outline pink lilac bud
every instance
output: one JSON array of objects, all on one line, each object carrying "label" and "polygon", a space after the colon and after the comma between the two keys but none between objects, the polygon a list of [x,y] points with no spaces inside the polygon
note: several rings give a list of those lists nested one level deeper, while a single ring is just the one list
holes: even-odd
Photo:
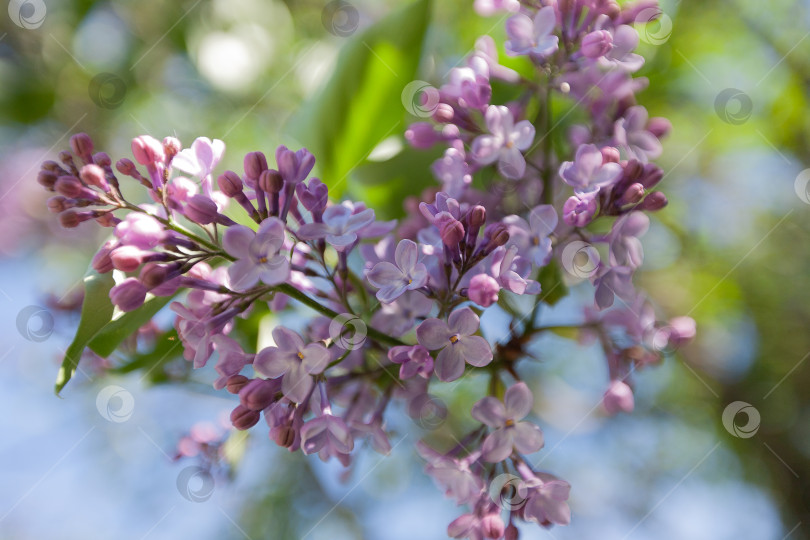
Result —
[{"label": "pink lilac bud", "polygon": [[650,211],[656,211],[665,207],[668,203],[667,197],[661,192],[657,191],[649,194],[639,205],[636,209]]},{"label": "pink lilac bud", "polygon": [[687,316],[682,316],[671,319],[669,322],[669,330],[670,328],[669,339],[670,345],[678,347],[694,339],[696,332],[696,324],[695,320]]},{"label": "pink lilac bud", "polygon": [[438,216],[437,217],[434,223],[438,228],[442,241],[445,246],[457,246],[464,239],[465,231],[462,223],[455,219],[448,213]]},{"label": "pink lilac bud", "polygon": [[261,415],[259,411],[251,410],[240,404],[230,413],[230,420],[233,426],[238,430],[248,430],[259,422]]},{"label": "pink lilac bud", "polygon": [[432,124],[425,122],[417,122],[410,125],[405,133],[405,137],[411,146],[418,149],[427,149],[431,147],[441,140],[441,137]]},{"label": "pink lilac bud", "polygon": [[455,114],[453,107],[451,105],[444,103],[439,103],[436,107],[433,113],[432,118],[435,122],[442,124],[446,124],[452,122]]},{"label": "pink lilac bud", "polygon": [[642,200],[644,196],[645,192],[643,184],[638,183],[634,183],[628,188],[619,200],[618,203],[619,206],[623,206],[629,204],[635,204]]},{"label": "pink lilac bud", "polygon": [[504,540],[519,540],[519,531],[515,525],[510,523],[506,528],[504,532]]},{"label": "pink lilac bud", "polygon": [[166,159],[165,151],[161,142],[151,136],[143,135],[132,140],[131,147],[133,155],[137,162],[148,167],[153,167],[157,163],[164,163]]},{"label": "pink lilac bud", "polygon": [[647,127],[647,130],[658,138],[662,138],[668,135],[672,128],[671,122],[667,119],[662,117],[654,117],[649,120]]},{"label": "pink lilac bud", "polygon": [[244,186],[242,181],[236,173],[232,171],[226,171],[217,178],[217,183],[222,193],[229,197],[236,197],[238,194],[243,193]]},{"label": "pink lilac bud", "polygon": [[467,296],[475,303],[482,307],[488,307],[498,301],[500,287],[497,280],[487,274],[479,274],[474,276],[470,281]]},{"label": "pink lilac bud", "polygon": [[620,163],[620,153],[618,149],[614,147],[610,146],[606,146],[600,150],[603,160],[603,164],[610,163]]},{"label": "pink lilac bud", "polygon": [[632,24],[639,16],[643,12],[651,12],[656,16],[646,18],[647,22],[657,19],[662,12],[659,6],[658,0],[639,0],[639,1],[628,3],[622,9],[617,6],[615,15],[609,14],[610,18],[616,19],[616,24]]},{"label": "pink lilac bud", "polygon": [[613,39],[611,34],[604,30],[596,30],[585,35],[582,40],[581,51],[585,57],[593,59],[603,56],[611,50],[613,45]]},{"label": "pink lilac bud", "polygon": [[82,133],[74,134],[70,139],[70,145],[73,152],[76,155],[86,163],[92,163],[93,143],[89,135]]},{"label": "pink lilac bud", "polygon": [[250,179],[254,181],[258,180],[262,172],[268,169],[268,166],[266,156],[261,152],[255,151],[257,152],[251,152],[245,155],[243,163],[246,176]]},{"label": "pink lilac bud", "polygon": [[149,253],[134,246],[124,245],[116,248],[109,254],[114,268],[126,272],[131,272],[137,269],[143,261],[145,255]]},{"label": "pink lilac bud", "polygon": [[247,376],[236,374],[238,375],[233,375],[227,379],[226,384],[226,388],[229,393],[234,394],[238,394],[241,390],[250,380]]},{"label": "pink lilac bud", "polygon": [[279,389],[277,384],[272,381],[258,378],[252,380],[245,385],[239,392],[240,403],[248,409],[256,411],[260,411],[272,404]]},{"label": "pink lilac bud", "polygon": [[96,217],[96,221],[100,226],[105,227],[114,227],[122,221],[111,212],[104,212],[104,213]]},{"label": "pink lilac bud", "polygon": [[487,539],[497,540],[502,538],[505,532],[505,526],[500,516],[496,513],[492,513],[484,516],[481,521],[481,531]]},{"label": "pink lilac bud", "polygon": [[179,139],[174,137],[168,136],[163,139],[163,148],[168,162],[169,161],[182,150],[182,144]]},{"label": "pink lilac bud", "polygon": [[104,244],[94,256],[91,265],[98,273],[107,273],[114,269],[110,254],[112,249],[113,241],[109,241]]},{"label": "pink lilac bud", "polygon": [[114,286],[110,291],[109,296],[113,304],[122,311],[126,312],[133,311],[143,305],[147,291],[143,284],[134,278],[127,278],[120,283]]},{"label": "pink lilac bud", "polygon": [[603,397],[603,404],[606,410],[610,414],[615,414],[619,412],[624,412],[629,413],[633,411],[634,407],[634,399],[633,392],[627,384],[619,380],[612,380],[609,386]]},{"label": "pink lilac bud", "polygon": [[93,164],[88,164],[83,166],[80,172],[80,178],[87,184],[101,189],[106,192],[109,192],[109,186],[105,177],[105,171],[99,165]]}]

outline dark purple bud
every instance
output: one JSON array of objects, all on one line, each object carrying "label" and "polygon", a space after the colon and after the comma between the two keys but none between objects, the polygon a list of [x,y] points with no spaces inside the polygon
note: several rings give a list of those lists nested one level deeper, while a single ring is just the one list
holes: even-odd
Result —
[{"label": "dark purple bud", "polygon": [[272,404],[278,391],[278,385],[273,381],[258,378],[252,380],[245,385],[239,392],[240,403],[245,407],[254,411],[260,411]]},{"label": "dark purple bud", "polygon": [[260,419],[260,412],[249,409],[240,404],[230,413],[230,419],[233,426],[238,430],[245,430],[249,429],[258,423]]},{"label": "dark purple bud", "polygon": [[255,151],[257,152],[251,152],[246,155],[243,163],[246,176],[252,180],[258,180],[262,172],[268,169],[268,166],[266,156],[261,152]]},{"label": "dark purple bud", "polygon": [[59,213],[71,207],[65,201],[69,200],[62,196],[55,196],[48,199],[46,204],[49,210],[53,213]]},{"label": "dark purple bud", "polygon": [[94,256],[91,265],[98,273],[106,273],[112,271],[114,268],[110,256],[111,250],[110,243],[106,243]]},{"label": "dark purple bud", "polygon": [[644,172],[639,181],[645,188],[649,190],[660,182],[664,174],[661,168],[653,164],[647,164],[644,168]]},{"label": "dark purple bud", "polygon": [[66,172],[57,162],[50,160],[42,162],[41,169],[55,173],[58,176],[66,174]]},{"label": "dark purple bud", "polygon": [[665,207],[668,203],[667,197],[661,191],[657,191],[649,194],[640,204],[637,208],[641,210],[652,211],[656,211]]},{"label": "dark purple bud", "polygon": [[113,227],[122,221],[118,218],[111,212],[105,212],[96,217],[96,221],[100,226],[105,227]]},{"label": "dark purple bud", "polygon": [[109,292],[109,296],[113,304],[117,306],[121,311],[128,312],[136,309],[143,305],[147,291],[145,287],[135,278],[127,278],[120,283],[114,286]]},{"label": "dark purple bud", "polygon": [[315,158],[305,147],[295,152],[283,146],[279,146],[276,151],[275,155],[278,169],[285,182],[293,185],[305,180],[313,168],[315,163]]},{"label": "dark purple bud", "polygon": [[83,186],[79,180],[72,176],[60,176],[57,180],[54,187],[55,187],[56,191],[65,196],[71,198],[79,198],[83,193]]},{"label": "dark purple bud", "polygon": [[53,191],[58,178],[57,174],[51,171],[43,169],[38,173],[37,182],[41,185],[50,191]]},{"label": "dark purple bud", "polygon": [[506,528],[504,532],[504,540],[519,540],[519,531],[515,525],[510,523]]},{"label": "dark purple bud", "polygon": [[241,390],[250,380],[247,376],[237,374],[232,376],[227,379],[226,386],[227,391],[232,394],[238,394]]},{"label": "dark purple bud", "polygon": [[604,30],[596,30],[585,35],[582,40],[581,51],[584,56],[591,59],[598,58],[605,55],[611,50],[613,43],[612,35],[608,32]]},{"label": "dark purple bud", "polygon": [[209,224],[219,220],[219,215],[216,203],[208,197],[202,194],[198,194],[190,197],[183,211],[184,215],[190,220],[203,225]]},{"label": "dark purple bud", "polygon": [[244,187],[241,179],[234,171],[226,171],[217,178],[217,183],[221,191],[228,197],[234,197],[243,192]]},{"label": "dark purple bud", "polygon": [[130,160],[126,158],[122,158],[116,162],[116,170],[122,174],[129,176],[137,175],[137,169],[134,163]]},{"label": "dark purple bud", "polygon": [[106,192],[109,192],[109,186],[105,177],[105,172],[99,165],[93,164],[88,164],[83,166],[80,172],[80,178],[87,184],[101,189]]},{"label": "dark purple bud", "polygon": [[74,154],[80,158],[84,163],[92,163],[93,143],[89,135],[82,133],[74,134],[70,139],[70,145]]},{"label": "dark purple bud", "polygon": [[640,162],[634,159],[628,161],[624,166],[623,170],[624,178],[631,181],[635,181],[641,178],[644,171],[644,165]]},{"label": "dark purple bud", "polygon": [[259,186],[265,193],[278,193],[282,191],[284,185],[284,181],[279,171],[272,169],[263,170],[259,178]]},{"label": "dark purple bud", "polygon": [[507,227],[502,223],[498,222],[487,226],[484,233],[484,254],[489,254],[498,247],[505,245],[509,239],[509,233]]},{"label": "dark purple bud", "polygon": [[111,166],[111,159],[107,153],[103,152],[99,152],[93,155],[93,162],[103,168],[107,168]]},{"label": "dark purple bud", "polygon": [[469,217],[469,222],[470,226],[475,228],[479,228],[485,224],[486,218],[486,209],[480,205],[476,205],[470,210]]},{"label": "dark purple bud", "polygon": [[279,426],[270,430],[270,437],[280,446],[286,448],[292,447],[295,441],[296,435],[295,430],[290,426]]},{"label": "dark purple bud", "polygon": [[445,246],[458,246],[463,239],[465,234],[463,224],[448,214],[438,216],[434,223],[438,228],[442,241]]}]

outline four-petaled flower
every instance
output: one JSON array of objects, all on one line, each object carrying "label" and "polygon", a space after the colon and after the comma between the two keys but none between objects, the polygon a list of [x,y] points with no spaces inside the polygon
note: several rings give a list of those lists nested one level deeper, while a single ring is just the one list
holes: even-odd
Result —
[{"label": "four-petaled flower", "polygon": [[273,217],[263,221],[256,232],[246,226],[234,225],[228,228],[224,236],[223,243],[226,252],[237,259],[228,269],[231,285],[234,290],[243,291],[252,287],[259,281],[269,285],[274,285],[282,283],[288,279],[290,272],[289,260],[283,254],[279,253],[285,241],[285,226],[279,219]]},{"label": "four-petaled flower", "polygon": [[493,357],[491,349],[487,341],[482,337],[473,335],[479,328],[479,317],[469,308],[462,308],[451,313],[447,322],[434,318],[425,320],[417,329],[417,338],[420,344],[430,350],[440,350],[435,362],[435,371],[439,379],[446,382],[456,380],[463,374],[465,362],[473,366],[480,367],[489,364]]},{"label": "four-petaled flower", "polygon": [[497,161],[498,172],[506,178],[515,179],[521,179],[525,173],[526,161],[521,151],[526,150],[531,146],[535,135],[535,127],[529,120],[523,120],[515,124],[512,114],[506,106],[488,106],[485,116],[486,124],[490,134],[480,135],[473,141],[471,152],[473,159],[480,165],[488,165]]},{"label": "four-petaled flower", "polygon": [[330,360],[331,356],[326,347],[319,343],[306,344],[299,334],[283,327],[276,327],[272,333],[276,346],[271,346],[264,349],[257,354],[254,363],[254,367],[259,374],[267,378],[274,379],[282,377],[282,392],[289,399],[297,403],[301,403],[307,398],[314,383],[312,375],[322,373],[326,368]]},{"label": "four-petaled flower", "polygon": [[329,207],[323,212],[322,223],[309,223],[301,226],[296,233],[298,237],[305,240],[324,239],[338,251],[344,251],[351,247],[358,239],[358,231],[373,222],[376,216],[372,209],[366,209],[354,214],[347,205],[341,204]]},{"label": "four-petaled flower", "polygon": [[580,145],[577,150],[574,162],[566,161],[561,164],[559,174],[566,183],[574,188],[575,192],[582,193],[596,191],[600,188],[614,183],[620,176],[622,169],[618,163],[603,163],[603,155],[596,146],[591,144]]},{"label": "four-petaled flower", "polygon": [[395,264],[387,261],[378,262],[368,273],[367,278],[372,285],[379,288],[375,295],[380,302],[388,304],[400,297],[405,291],[417,289],[425,285],[428,275],[426,266],[418,261],[419,250],[417,244],[411,240],[405,239],[398,243],[394,256]]},{"label": "four-petaled flower", "polygon": [[509,38],[505,45],[507,54],[514,56],[526,54],[547,56],[557,50],[559,38],[553,34],[556,24],[556,15],[553,7],[548,6],[539,10],[533,19],[523,14],[518,14],[509,18],[506,23],[506,31]]},{"label": "four-petaled flower", "polygon": [[225,149],[225,145],[223,141],[216,139],[212,140],[206,137],[199,137],[193,142],[191,147],[181,151],[173,158],[171,163],[172,167],[192,176],[199,178],[205,194],[210,197],[212,193],[212,180],[211,173],[221,159]]},{"label": "four-petaled flower", "polygon": [[348,454],[353,450],[354,442],[349,428],[343,419],[330,413],[322,413],[322,414],[305,423],[301,429],[301,445],[305,454],[309,455],[317,452],[324,462],[330,457],[339,457]]},{"label": "four-petaled flower", "polygon": [[510,387],[505,394],[503,403],[492,396],[487,396],[476,403],[472,409],[472,416],[476,419],[490,427],[495,428],[486,438],[482,446],[482,458],[486,461],[494,463],[502,461],[511,455],[514,449],[523,454],[530,454],[541,449],[544,443],[543,435],[539,427],[530,422],[520,422],[530,412],[534,398],[525,382],[519,382]]}]

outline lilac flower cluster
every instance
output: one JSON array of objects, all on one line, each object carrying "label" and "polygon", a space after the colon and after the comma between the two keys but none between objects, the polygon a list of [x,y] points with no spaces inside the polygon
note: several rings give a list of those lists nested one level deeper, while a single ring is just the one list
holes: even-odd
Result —
[{"label": "lilac flower cluster", "polygon": [[[518,538],[517,520],[563,525],[570,521],[569,483],[534,468],[528,456],[544,448],[544,433],[530,419],[534,395],[519,373],[532,339],[557,327],[537,324],[547,294],[540,282],[550,267],[566,277],[552,287],[590,281],[594,301],[582,306],[581,337],[598,341],[604,350],[608,375],[603,403],[606,412],[633,411],[632,370],[658,361],[663,353],[689,340],[695,333],[694,320],[683,317],[659,324],[650,300],[631,283],[644,258],[640,239],[650,223],[646,213],[664,208],[668,199],[655,188],[664,175],[654,163],[670,124],[649,116],[633,97],[647,82],[632,76],[644,63],[634,51],[639,36],[629,23],[650,1],[620,7],[611,0],[528,1],[476,0],[475,8],[483,15],[507,12],[505,54],[521,58],[536,76],[528,78],[500,64],[494,39],[482,36],[464,66],[452,69],[430,121],[414,123],[405,134],[414,147],[447,146],[432,170],[440,183],[402,223],[382,221],[361,202],[330,202],[328,185],[311,176],[316,158],[305,149],[276,148],[274,164],[261,151],[246,154],[242,171],[214,172],[224,152],[224,142],[200,137],[186,149],[176,138],[138,137],[131,142],[135,162],[95,151],[89,135],[74,135],[69,152],[43,164],[38,181],[55,194],[47,203],[66,228],[93,220],[112,232],[91,263],[98,273],[119,272],[109,300],[123,313],[138,310],[153,297],[173,297],[174,325],[187,360],[200,370],[214,358],[215,386],[239,397],[229,419],[236,429],[248,430],[264,419],[271,439],[280,446],[350,465],[356,443],[366,441],[381,454],[392,450],[384,419],[392,400],[424,404],[434,386],[478,373],[490,379],[484,396],[467,412],[479,425],[446,452],[418,443],[428,473],[453,498],[471,510],[451,523],[447,532],[453,538]],[[240,341],[233,328],[265,307],[277,314],[298,304],[316,314],[295,329],[280,325],[260,338],[260,350]],[[507,338],[497,343],[482,336],[480,317],[490,308],[512,316]],[[552,99],[579,110],[579,121],[570,125],[562,145],[553,145]],[[492,478],[510,470],[522,504],[505,506]],[[124,181],[141,183],[153,202],[136,206],[125,199],[119,184]],[[516,100],[493,103],[493,80],[512,86]],[[604,221],[600,234],[590,224]],[[529,314],[514,306],[531,304]]]}]

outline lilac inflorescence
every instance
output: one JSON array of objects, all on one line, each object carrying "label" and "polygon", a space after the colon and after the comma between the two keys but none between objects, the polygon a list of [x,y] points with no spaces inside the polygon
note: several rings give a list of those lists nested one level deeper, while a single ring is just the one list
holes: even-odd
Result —
[{"label": "lilac inflorescence", "polygon": [[[226,148],[222,141],[199,137],[187,149],[175,138],[136,137],[132,142],[133,158],[112,162],[84,133],[71,137],[71,151],[43,164],[37,180],[54,195],[47,203],[66,228],[93,220],[112,232],[91,263],[98,273],[118,272],[109,300],[122,312],[136,311],[153,297],[175,297],[170,306],[185,358],[198,370],[215,358],[215,388],[239,396],[230,418],[233,428],[247,431],[265,419],[270,438],[282,447],[350,464],[357,441],[365,440],[380,453],[392,450],[384,418],[391,402],[432,403],[431,387],[477,372],[490,378],[484,394],[468,413],[479,425],[447,451],[418,443],[427,471],[449,496],[470,509],[449,525],[448,534],[456,538],[518,538],[517,520],[562,526],[570,521],[569,483],[534,468],[528,456],[544,447],[544,433],[530,418],[534,399],[529,385],[521,379],[520,366],[531,340],[550,328],[538,324],[538,308],[556,288],[579,283],[592,294],[574,328],[603,347],[607,368],[603,409],[608,415],[634,409],[632,371],[652,363],[695,336],[695,322],[685,316],[658,323],[652,303],[632,282],[643,261],[641,238],[649,226],[648,213],[662,209],[668,200],[656,187],[664,174],[652,161],[662,153],[661,139],[671,128],[665,119],[651,118],[634,97],[647,81],[633,76],[645,60],[634,52],[639,36],[628,23],[649,1],[622,7],[610,0],[528,2],[475,0],[480,15],[507,14],[505,51],[535,67],[532,81],[499,64],[496,44],[484,35],[463,66],[452,68],[430,121],[413,123],[404,136],[414,148],[446,147],[431,169],[441,187],[408,204],[409,216],[401,223],[380,221],[372,208],[356,201],[330,202],[328,184],[310,176],[317,160],[307,149],[276,148],[274,162],[259,150],[245,155],[243,171],[215,172]],[[260,306],[277,313],[299,303],[317,314],[295,330],[277,324],[261,350],[246,350],[232,330]],[[580,121],[570,125],[562,148],[552,142],[551,100],[568,100],[580,110]],[[512,317],[506,338],[496,343],[481,334],[482,316],[491,307]],[[145,187],[152,202],[136,206],[125,199],[120,187],[125,180]],[[513,102],[493,103],[492,81],[512,87]],[[510,470],[510,503],[492,477]],[[523,313],[516,297],[530,297],[533,310]],[[425,407],[408,406],[407,411],[419,421]],[[587,227],[597,221],[605,224],[597,234]]]}]

